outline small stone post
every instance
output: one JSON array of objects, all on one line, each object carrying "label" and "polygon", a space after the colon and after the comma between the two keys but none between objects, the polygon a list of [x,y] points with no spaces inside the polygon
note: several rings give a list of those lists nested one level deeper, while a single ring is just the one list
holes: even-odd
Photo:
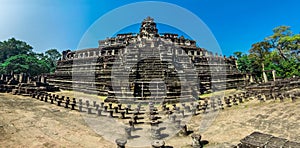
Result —
[{"label": "small stone post", "polygon": [[187,126],[186,125],[182,125],[180,126],[181,130],[180,132],[183,136],[187,136],[188,135]]},{"label": "small stone post", "polygon": [[95,107],[97,111],[99,108],[99,104],[96,104]]},{"label": "small stone post", "polygon": [[131,132],[131,127],[126,127],[125,130],[125,135],[127,139],[132,139]]},{"label": "small stone post", "polygon": [[199,134],[192,134],[191,138],[192,136],[192,147],[195,148],[202,148],[203,147],[201,143],[201,135]]},{"label": "small stone post", "polygon": [[153,148],[165,148],[165,142],[162,140],[155,140],[151,143],[152,147]]},{"label": "small stone post", "polygon": [[79,108],[79,112],[82,112],[82,105],[79,105],[78,108]]},{"label": "small stone post", "polygon": [[127,142],[127,140],[125,139],[116,139],[116,141],[115,141],[117,145],[117,148],[125,148],[125,146]]},{"label": "small stone post", "polygon": [[101,116],[102,111],[103,110],[99,109],[96,111],[98,112],[98,116]]}]

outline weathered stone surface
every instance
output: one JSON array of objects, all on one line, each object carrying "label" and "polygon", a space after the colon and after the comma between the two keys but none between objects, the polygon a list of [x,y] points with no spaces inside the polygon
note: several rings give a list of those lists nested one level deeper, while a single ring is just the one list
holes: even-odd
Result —
[{"label": "weathered stone surface", "polygon": [[[212,79],[218,84],[213,86],[214,89],[233,88],[244,84],[243,74],[237,71],[236,59],[233,57],[227,57],[212,53],[203,48],[197,47],[195,41],[187,39],[171,33],[160,35],[156,28],[156,24],[153,19],[145,19],[142,23],[139,34],[119,34],[115,37],[99,41],[99,47],[75,51],[64,51],[61,60],[58,61],[55,73],[49,76],[48,82],[67,90],[74,88],[80,91],[108,96],[105,101],[110,102],[119,102],[119,100],[146,100],[155,96],[156,99],[164,98],[165,101],[170,103],[179,102],[180,95],[184,98],[191,99],[198,98],[197,93],[202,93],[211,91],[212,87]],[[120,65],[125,65],[134,71],[129,76],[130,81],[123,84],[115,84],[121,86],[114,86],[122,88],[130,86],[130,90],[126,90],[125,94],[131,94],[128,96],[119,95],[121,90],[114,90],[110,79],[112,73],[122,78],[125,72],[111,66],[115,60],[120,60]],[[181,69],[189,72],[194,70],[189,65],[194,65],[196,74],[188,73],[187,86],[195,86],[195,88],[183,87],[178,75],[178,71],[176,71],[172,62],[176,65],[182,65]],[[163,41],[166,40],[170,41],[175,44],[170,51],[165,47],[170,45]],[[142,58],[150,53],[160,55],[155,57]],[[166,85],[164,92],[156,90],[161,85]],[[197,80],[190,79],[194,77],[199,78],[201,87],[198,87]],[[77,68],[71,68],[76,66],[84,67],[84,71]],[[152,49],[146,51],[141,52],[143,48]],[[156,81],[156,79],[166,80],[164,82]],[[146,28],[155,28],[153,32]],[[184,54],[188,58],[187,61],[183,58]],[[95,68],[97,66],[97,72],[92,72]],[[222,78],[228,76],[229,81]],[[167,49],[168,53],[160,52]],[[76,81],[71,77],[76,76]],[[181,94],[181,89],[186,92]],[[178,50],[173,48],[178,46]],[[211,73],[214,73],[213,79]]]},{"label": "weathered stone surface", "polygon": [[277,137],[271,135],[258,132],[254,132],[244,138],[239,142],[241,142],[238,146],[242,148],[247,147],[245,148],[264,147],[269,148],[267,147],[274,148],[280,147],[285,148],[293,148],[300,147],[300,143],[289,141],[289,140]]}]

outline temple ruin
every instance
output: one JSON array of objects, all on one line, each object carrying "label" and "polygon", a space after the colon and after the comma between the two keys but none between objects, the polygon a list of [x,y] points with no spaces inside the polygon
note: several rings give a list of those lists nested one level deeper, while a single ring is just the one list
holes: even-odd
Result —
[{"label": "temple ruin", "polygon": [[119,100],[143,100],[153,98],[158,99],[162,99],[167,102],[178,102],[179,99],[198,99],[198,94],[220,90],[234,88],[245,85],[246,76],[238,71],[235,57],[226,57],[209,51],[203,48],[197,47],[196,41],[171,33],[159,33],[153,18],[147,17],[141,24],[140,30],[138,34],[132,33],[118,34],[114,37],[99,41],[99,47],[73,51],[63,51],[62,57],[57,63],[57,68],[55,73],[48,76],[48,82],[53,85],[59,86],[61,89],[82,91],[84,92],[93,93],[104,96],[108,96],[106,100],[112,102]]}]

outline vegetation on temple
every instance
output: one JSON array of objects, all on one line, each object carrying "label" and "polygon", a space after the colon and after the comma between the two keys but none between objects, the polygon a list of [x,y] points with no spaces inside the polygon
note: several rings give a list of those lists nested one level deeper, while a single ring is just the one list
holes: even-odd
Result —
[{"label": "vegetation on temple", "polygon": [[[238,67],[241,72],[252,73],[257,79],[261,79],[264,71],[276,70],[276,76],[282,78],[287,78],[295,76],[300,76],[300,34],[294,34],[291,30],[289,26],[280,26],[273,29],[273,34],[267,37],[262,41],[253,44],[248,54],[240,52],[236,52],[234,53],[238,60]],[[265,74],[271,79],[271,72]]]},{"label": "vegetation on temple", "polygon": [[15,38],[11,38],[6,41],[0,42],[0,74],[7,74],[12,72],[17,73],[25,73],[29,74],[33,76],[39,75],[45,73],[51,73],[55,71],[56,64],[56,60],[60,59],[61,54],[55,49],[51,49],[47,51],[44,53],[36,53],[32,51],[33,48],[25,42],[24,41],[16,40]]}]

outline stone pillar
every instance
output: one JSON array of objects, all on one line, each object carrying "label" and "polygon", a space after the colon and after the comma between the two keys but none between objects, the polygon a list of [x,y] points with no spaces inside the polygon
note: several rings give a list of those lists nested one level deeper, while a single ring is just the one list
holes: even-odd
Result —
[{"label": "stone pillar", "polygon": [[125,119],[125,113],[126,112],[122,111],[119,113],[121,114],[120,118],[123,119]]},{"label": "stone pillar", "polygon": [[197,115],[196,110],[196,108],[192,108],[192,115]]},{"label": "stone pillar", "polygon": [[159,128],[155,126],[151,126],[151,137],[154,139],[160,139],[161,137],[161,132]]},{"label": "stone pillar", "polygon": [[131,109],[131,105],[129,104],[128,103],[127,107],[130,111]]},{"label": "stone pillar", "polygon": [[19,76],[19,80],[18,78],[19,83],[24,83],[24,79],[25,77],[24,73],[21,73]]},{"label": "stone pillar", "polygon": [[175,127],[179,129],[180,129],[181,125],[181,120],[176,120],[175,123]]},{"label": "stone pillar", "polygon": [[276,80],[276,71],[274,70],[272,70],[273,81],[275,82]]},{"label": "stone pillar", "polygon": [[105,105],[104,107],[104,111],[107,112],[108,110],[108,106]]},{"label": "stone pillar", "polygon": [[50,100],[51,104],[54,104],[54,100],[52,96],[50,96]]},{"label": "stone pillar", "polygon": [[46,94],[44,97],[44,101],[47,102],[48,102],[48,96]]},{"label": "stone pillar", "polygon": [[235,97],[234,96],[232,100],[233,104],[234,105],[238,105],[237,101]]},{"label": "stone pillar", "polygon": [[115,141],[117,145],[117,148],[125,148],[125,143],[126,145],[127,141],[126,139],[116,139]]},{"label": "stone pillar", "polygon": [[78,108],[79,108],[79,112],[82,112],[82,105],[79,105]]},{"label": "stone pillar", "polygon": [[76,99],[74,97],[71,105],[73,107],[70,109],[75,110],[76,103]]},{"label": "stone pillar", "polygon": [[284,99],[283,95],[280,94],[279,97],[281,103],[282,101],[283,103]]},{"label": "stone pillar", "polygon": [[9,76],[5,77],[5,82],[8,82],[9,80]]},{"label": "stone pillar", "polygon": [[69,108],[68,105],[70,104],[70,100],[68,96],[65,103],[65,108]]},{"label": "stone pillar", "polygon": [[31,83],[31,80],[29,76],[28,75],[26,82],[27,83]]},{"label": "stone pillar", "polygon": [[191,139],[192,137],[192,147],[195,148],[202,148],[203,147],[201,143],[201,135],[199,134],[192,134]]},{"label": "stone pillar", "polygon": [[19,80],[19,76],[21,75],[15,74],[13,76],[14,80],[18,80],[17,81]]},{"label": "stone pillar", "polygon": [[119,110],[122,110],[122,104],[120,102],[118,105]]},{"label": "stone pillar", "polygon": [[219,108],[220,109],[224,109],[223,106],[223,104],[221,98],[218,98],[218,102],[217,100]]},{"label": "stone pillar", "polygon": [[216,107],[215,103],[215,100],[213,99],[211,99],[210,102],[211,107],[214,111]]},{"label": "stone pillar", "polygon": [[90,107],[86,108],[88,109],[88,114],[92,114],[92,108]]},{"label": "stone pillar", "polygon": [[227,106],[227,107],[231,107],[231,103],[229,98],[225,97],[224,98],[225,102]]},{"label": "stone pillar", "polygon": [[96,104],[95,107],[96,110],[100,109],[99,108],[99,104]]},{"label": "stone pillar", "polygon": [[165,148],[165,142],[162,140],[154,140],[151,144],[152,148]]},{"label": "stone pillar", "polygon": [[207,108],[208,108],[206,104],[203,104],[202,107],[203,113],[206,113]]},{"label": "stone pillar", "polygon": [[47,83],[47,79],[46,76],[41,76],[41,83]]},{"label": "stone pillar", "polygon": [[101,116],[102,110],[100,109],[96,110],[98,111],[98,116]]},{"label": "stone pillar", "polygon": [[296,102],[296,97],[297,96],[293,95],[291,97],[292,102]]},{"label": "stone pillar", "polygon": [[60,106],[62,101],[59,99],[57,101],[57,106]]},{"label": "stone pillar", "polygon": [[237,61],[238,60],[234,59],[235,65],[237,70],[238,70],[238,66],[239,66]]},{"label": "stone pillar", "polygon": [[187,136],[188,135],[187,126],[185,125],[181,125],[180,128],[180,134],[184,136]]},{"label": "stone pillar", "polygon": [[112,55],[116,54],[115,53],[115,50],[112,50],[111,56]]},{"label": "stone pillar", "polygon": [[129,122],[130,128],[131,126],[132,131],[135,130],[133,121],[131,119]]},{"label": "stone pillar", "polygon": [[86,100],[86,107],[89,108],[89,107],[90,103],[89,105],[89,100]]},{"label": "stone pillar", "polygon": [[265,63],[261,63],[262,67],[263,75],[263,79],[265,83],[268,82],[267,76],[265,71],[264,64]]},{"label": "stone pillar", "polygon": [[129,114],[129,108],[126,107],[125,109],[125,113],[128,114]]},{"label": "stone pillar", "polygon": [[116,107],[118,106],[114,107],[115,114],[116,113],[120,112],[118,111],[118,107]]},{"label": "stone pillar", "polygon": [[131,129],[133,128],[130,127],[126,127],[125,130],[125,137],[128,139],[132,139],[131,133]]},{"label": "stone pillar", "polygon": [[102,102],[100,104],[101,109],[102,108],[104,108],[104,104],[106,103]]},{"label": "stone pillar", "polygon": [[239,103],[243,103],[243,98],[242,97],[238,97]]},{"label": "stone pillar", "polygon": [[132,118],[133,123],[136,124],[137,124],[138,116],[137,115],[133,115]]},{"label": "stone pillar", "polygon": [[253,83],[254,82],[253,77],[252,73],[251,75],[250,73],[250,80],[249,78],[250,83]]},{"label": "stone pillar", "polygon": [[109,103],[109,109],[112,109],[112,103]]},{"label": "stone pillar", "polygon": [[5,75],[3,74],[1,74],[1,80],[5,81]]},{"label": "stone pillar", "polygon": [[260,102],[264,102],[264,100],[261,95],[258,95],[258,99]]},{"label": "stone pillar", "polygon": [[170,119],[172,123],[175,123],[176,119],[176,114],[175,116],[174,114],[170,116]]},{"label": "stone pillar", "polygon": [[191,110],[190,106],[187,105],[185,108],[186,112],[191,112]]},{"label": "stone pillar", "polygon": [[184,110],[181,110],[182,117],[184,118],[185,117]]},{"label": "stone pillar", "polygon": [[113,110],[109,110],[108,113],[109,111],[108,117],[112,118],[113,116]]},{"label": "stone pillar", "polygon": [[79,99],[79,105],[82,105],[82,99]]}]

